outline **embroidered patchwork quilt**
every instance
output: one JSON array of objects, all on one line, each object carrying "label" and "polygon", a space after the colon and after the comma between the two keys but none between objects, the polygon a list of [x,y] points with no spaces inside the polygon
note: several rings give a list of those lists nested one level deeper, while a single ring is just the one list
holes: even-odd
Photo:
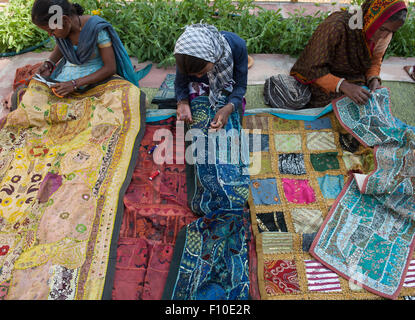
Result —
[{"label": "embroidered patchwork quilt", "polygon": [[[251,135],[252,140],[250,154],[254,164],[250,167],[251,179],[249,203],[258,259],[258,281],[261,300],[292,299],[314,299],[319,300],[342,299],[380,299],[379,295],[362,288],[357,281],[346,279],[310,254],[310,248],[316,236],[348,180],[350,172],[369,173],[374,166],[373,159],[373,150],[362,146],[357,152],[351,153],[339,143],[339,136],[347,133],[333,112],[314,121],[287,120],[266,114],[261,114],[245,116],[243,126]],[[415,294],[415,277],[409,271],[403,282],[403,286],[399,298]],[[415,258],[410,254],[408,270],[415,270]]]},{"label": "embroidered patchwork quilt", "polygon": [[[344,127],[364,145],[374,147],[375,169],[366,175],[356,174],[349,178],[346,185],[337,199],[312,245],[311,254],[337,273],[364,286],[367,290],[384,297],[393,299],[397,298],[402,287],[413,285],[412,272],[406,272],[411,268],[414,245],[415,225],[414,217],[415,211],[414,189],[415,179],[415,132],[407,126],[398,127],[390,109],[390,97],[388,88],[382,88],[375,93],[366,105],[362,106],[357,105],[347,98],[341,99],[333,103],[334,111]],[[408,273],[411,282],[404,280]]]},{"label": "embroidered patchwork quilt", "polygon": [[125,190],[129,183],[137,155],[137,147],[144,131],[145,97],[138,88],[121,79],[115,79],[94,88],[84,93],[61,99],[56,97],[47,86],[32,79],[19,103],[18,109],[0,120],[0,299],[33,300],[77,300],[106,298],[111,295],[114,260],[114,242],[116,244],[123,207],[122,201]]}]

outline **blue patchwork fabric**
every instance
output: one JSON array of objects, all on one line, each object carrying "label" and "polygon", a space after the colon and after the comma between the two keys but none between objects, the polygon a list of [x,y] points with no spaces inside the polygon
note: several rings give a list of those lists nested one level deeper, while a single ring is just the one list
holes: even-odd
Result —
[{"label": "blue patchwork fabric", "polygon": [[252,152],[269,151],[269,135],[265,134],[255,134],[249,133],[249,151]]},{"label": "blue patchwork fabric", "polygon": [[165,290],[163,299],[182,300],[247,300],[249,295],[249,279],[248,256],[247,238],[249,215],[242,210],[222,210],[208,214],[203,218],[199,218],[184,228],[179,234],[178,238],[185,236],[185,241],[181,247],[174,248],[182,254],[176,257],[181,260],[176,262],[174,256],[172,264],[177,265],[178,271],[177,278],[169,279]]},{"label": "blue patchwork fabric", "polygon": [[[196,161],[195,165],[192,169],[194,172],[196,183],[192,188],[188,183],[188,196],[192,198],[190,205],[191,210],[201,216],[210,212],[222,209],[239,209],[243,208],[248,199],[249,191],[249,173],[243,158],[243,150],[234,157],[235,163],[231,162],[232,145],[230,140],[227,146],[226,153],[229,159],[221,159],[221,152],[212,153],[209,144],[209,137],[213,137],[209,133],[210,124],[213,120],[216,113],[214,109],[210,107],[209,101],[207,96],[201,96],[192,100],[191,106],[193,121],[189,128],[199,131],[200,136],[193,136],[193,145],[197,145],[197,138],[203,138],[205,150],[197,156],[197,152],[194,153]],[[236,134],[241,132],[240,118],[238,112],[232,112],[225,127],[226,132]],[[222,147],[218,138],[217,140],[217,152]]]},{"label": "blue patchwork fabric", "polygon": [[[415,210],[414,192],[415,188],[415,158],[413,154],[415,143],[415,131],[395,119],[391,113],[390,93],[388,88],[377,89],[365,105],[358,105],[346,97],[335,102],[334,110],[341,124],[366,146],[374,147],[374,154],[377,165],[374,171],[367,176],[364,184],[359,187],[355,178],[350,178],[342,195],[337,198],[331,212],[309,250],[311,254],[332,270],[343,275],[347,279],[351,278],[364,285],[366,290],[386,298],[397,299],[404,284],[407,267],[413,255],[413,247],[415,236],[414,214]],[[327,193],[329,188],[337,186],[335,179],[326,176],[318,182]]]},{"label": "blue patchwork fabric", "polygon": [[259,179],[251,180],[251,189],[254,205],[273,205],[280,204],[281,202],[278,191],[277,187],[277,183],[276,179],[273,178],[269,179]]},{"label": "blue patchwork fabric", "polygon": [[[218,153],[213,157],[215,161],[209,161],[209,139],[200,145],[205,148],[201,161],[195,163],[193,167],[188,167],[188,178],[196,182],[195,186],[191,188],[191,182],[187,184],[191,210],[201,217],[188,225],[179,233],[175,248],[175,254],[180,253],[173,257],[170,271],[164,293],[164,299],[181,300],[244,300],[249,298],[249,272],[247,239],[250,233],[249,216],[244,210],[249,194],[249,175],[242,170],[246,167],[240,158],[236,164],[222,164]],[[211,108],[208,96],[200,96],[191,100],[191,108],[193,119],[190,129],[199,129],[203,137],[209,137],[209,126],[215,115],[215,110]],[[225,128],[227,132],[232,131],[239,135],[241,131],[240,118],[238,112],[233,112],[229,117],[228,122]]]},{"label": "blue patchwork fabric", "polygon": [[325,176],[317,178],[320,188],[323,194],[324,198],[329,199],[336,199],[337,197],[340,193],[344,185],[344,179],[343,175],[325,175]]},{"label": "blue patchwork fabric", "polygon": [[331,122],[329,117],[323,117],[325,118],[320,118],[316,120],[312,121],[304,121],[304,126],[306,130],[312,130],[331,129],[332,127]]}]

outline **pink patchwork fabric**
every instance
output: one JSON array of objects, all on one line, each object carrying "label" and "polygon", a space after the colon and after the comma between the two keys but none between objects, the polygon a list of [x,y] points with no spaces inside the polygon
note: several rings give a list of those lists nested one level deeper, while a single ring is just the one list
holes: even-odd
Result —
[{"label": "pink patchwork fabric", "polygon": [[316,201],[315,192],[309,184],[309,180],[288,179],[284,178],[282,180],[284,192],[287,200],[293,203],[306,203],[304,204],[312,203]]}]

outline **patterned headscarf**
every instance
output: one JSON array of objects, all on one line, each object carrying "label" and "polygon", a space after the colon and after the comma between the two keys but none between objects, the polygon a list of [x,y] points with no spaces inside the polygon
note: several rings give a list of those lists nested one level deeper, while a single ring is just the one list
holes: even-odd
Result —
[{"label": "patterned headscarf", "polygon": [[365,35],[367,41],[369,41],[377,30],[395,13],[403,9],[407,8],[404,0],[367,0],[362,4],[363,16],[363,31]]},{"label": "patterned headscarf", "polygon": [[210,89],[209,100],[212,106],[219,107],[224,106],[226,98],[221,94],[224,89],[231,92],[235,83],[233,79],[233,58],[231,49],[227,41],[219,31],[214,26],[206,24],[195,24],[187,26],[184,32],[179,38],[176,43],[174,51],[175,54],[184,54],[205,60],[214,64],[214,68],[207,73]]}]

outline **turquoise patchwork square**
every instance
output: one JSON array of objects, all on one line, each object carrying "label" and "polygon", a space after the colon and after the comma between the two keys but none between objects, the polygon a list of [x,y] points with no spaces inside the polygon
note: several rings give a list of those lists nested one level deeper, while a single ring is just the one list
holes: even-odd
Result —
[{"label": "turquoise patchwork square", "polygon": [[336,199],[337,197],[340,193],[343,188],[344,184],[344,179],[343,175],[325,175],[325,176],[317,178],[320,188],[325,199]]},{"label": "turquoise patchwork square", "polygon": [[361,272],[365,274],[370,278],[375,280],[379,280],[382,276],[384,274],[384,270],[389,259],[385,259],[385,253],[391,252],[392,243],[376,234],[373,234],[364,251],[359,261],[357,266],[363,270]]}]

